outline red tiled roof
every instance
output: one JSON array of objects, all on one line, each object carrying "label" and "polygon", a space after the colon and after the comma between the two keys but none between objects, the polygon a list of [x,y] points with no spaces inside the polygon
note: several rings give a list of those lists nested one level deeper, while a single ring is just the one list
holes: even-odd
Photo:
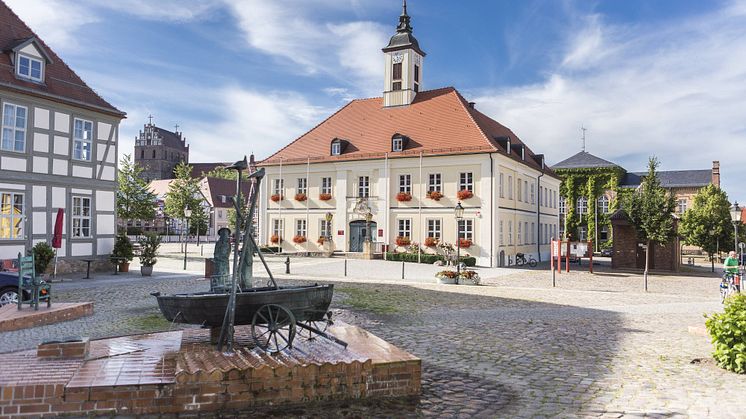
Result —
[{"label": "red tiled roof", "polygon": [[[260,165],[278,165],[282,159],[283,164],[299,164],[308,161],[314,162],[377,159],[389,152],[389,158],[417,156],[421,153],[428,155],[466,154],[495,152],[506,153],[495,139],[499,137],[509,137],[513,146],[523,144],[517,136],[509,129],[471,107],[454,87],[419,92],[410,106],[386,108],[382,107],[382,98],[357,99],[350,102],[311,130],[260,163]],[[391,152],[391,140],[396,133],[410,138],[406,148],[403,152]],[[336,138],[348,141],[347,146],[341,156],[330,156],[331,141]],[[524,164],[541,171],[541,165],[533,158],[534,154],[526,147]],[[515,151],[521,147],[511,147],[511,158],[521,162],[521,155]],[[547,166],[543,171],[556,177]]]},{"label": "red tiled roof", "polygon": [[[50,48],[2,1],[0,1],[0,47],[3,51],[0,55],[0,87],[16,90],[24,93],[38,96],[51,100],[88,108],[120,117],[124,117],[125,113],[119,110],[105,100],[94,91]],[[34,38],[53,61],[45,66],[45,78],[44,83],[36,83],[19,79],[15,74],[15,67],[11,61],[10,50],[29,38]]]},{"label": "red tiled roof", "polygon": [[[236,182],[232,180],[208,177],[205,177],[201,183],[202,192],[212,207],[223,208],[233,208],[232,202],[229,198],[236,194]],[[241,188],[242,197],[247,200],[248,198],[251,186],[249,181],[242,181]],[[224,203],[221,196],[226,196]]]}]

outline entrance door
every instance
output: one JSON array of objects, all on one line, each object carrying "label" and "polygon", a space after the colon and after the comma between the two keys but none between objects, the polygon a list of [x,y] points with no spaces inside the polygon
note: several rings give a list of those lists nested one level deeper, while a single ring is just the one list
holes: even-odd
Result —
[{"label": "entrance door", "polygon": [[[349,252],[363,252],[363,244],[366,238],[369,233],[366,228],[366,222],[363,220],[358,220],[350,222],[350,235]],[[371,221],[370,226],[370,231],[376,231],[376,223]]]}]

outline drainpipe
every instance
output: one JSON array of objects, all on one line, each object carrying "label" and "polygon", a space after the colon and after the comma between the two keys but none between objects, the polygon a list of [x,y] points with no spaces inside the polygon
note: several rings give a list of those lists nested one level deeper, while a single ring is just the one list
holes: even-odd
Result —
[{"label": "drainpipe", "polygon": [[[490,165],[490,182],[491,184],[490,189],[490,252],[489,256],[490,260],[490,267],[492,264],[494,253],[494,229],[495,225],[494,214],[494,208],[495,204],[494,199],[494,170],[493,153],[489,153]],[[495,261],[495,267],[497,267],[497,261]]]},{"label": "drainpipe", "polygon": [[541,229],[541,198],[542,200],[541,191],[541,178],[545,174],[542,172],[537,178],[537,198],[538,196],[537,205],[537,243],[538,261],[541,262],[541,233],[540,235]]},{"label": "drainpipe", "polygon": [[390,210],[389,197],[389,172],[388,153],[385,153],[384,162],[385,195],[384,202],[384,238],[383,245],[385,250],[383,252],[383,259],[387,261],[387,254],[389,243],[389,214]]},{"label": "drainpipe", "polygon": [[422,186],[422,170],[423,154],[424,153],[420,152],[419,159],[419,175],[418,206],[418,214],[419,234],[420,238],[418,248],[418,263],[421,263],[421,249],[424,227],[422,223]]}]

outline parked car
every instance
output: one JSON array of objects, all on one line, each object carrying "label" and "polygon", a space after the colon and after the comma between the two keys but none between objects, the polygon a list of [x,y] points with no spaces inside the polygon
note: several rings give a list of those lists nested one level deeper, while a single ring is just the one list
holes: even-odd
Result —
[{"label": "parked car", "polygon": [[0,272],[0,306],[13,303],[17,303],[18,299],[18,272]]},{"label": "parked car", "polygon": [[611,257],[613,252],[611,248],[601,249],[601,256],[607,257]]}]

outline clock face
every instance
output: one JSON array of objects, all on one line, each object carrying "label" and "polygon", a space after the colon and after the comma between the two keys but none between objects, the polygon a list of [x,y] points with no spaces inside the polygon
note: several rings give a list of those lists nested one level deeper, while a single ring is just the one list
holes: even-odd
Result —
[{"label": "clock face", "polygon": [[400,63],[402,62],[404,57],[402,53],[398,52],[400,53],[394,53],[392,57],[393,63]]}]

